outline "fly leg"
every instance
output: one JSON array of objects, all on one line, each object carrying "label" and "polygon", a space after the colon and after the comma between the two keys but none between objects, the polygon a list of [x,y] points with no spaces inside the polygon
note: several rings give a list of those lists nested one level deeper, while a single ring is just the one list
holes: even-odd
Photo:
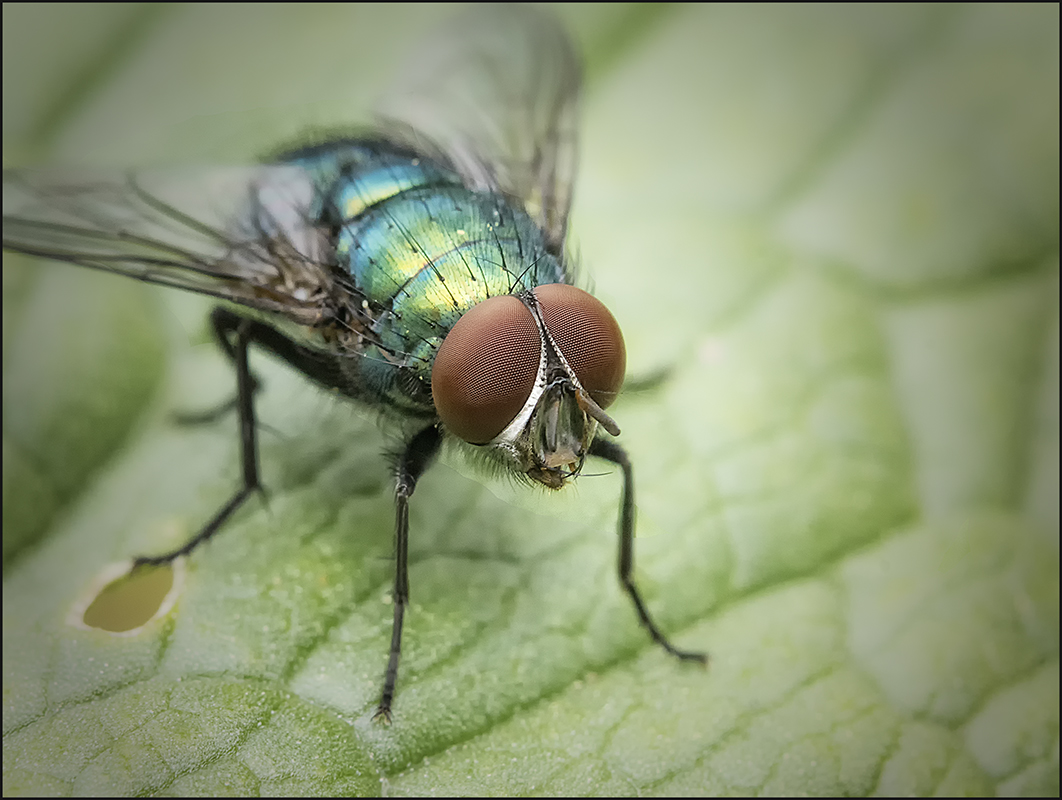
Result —
[{"label": "fly leg", "polygon": [[418,480],[433,461],[440,448],[441,436],[438,426],[431,426],[419,432],[407,444],[398,461],[395,497],[396,509],[395,540],[396,569],[393,595],[394,611],[391,646],[381,699],[373,719],[388,724],[392,721],[391,707],[394,696],[400,655],[404,610],[409,601],[408,568],[408,503]]},{"label": "fly leg", "polygon": [[610,461],[621,468],[623,475],[623,487],[621,511],[619,522],[619,550],[618,567],[620,581],[633,602],[642,625],[646,628],[653,640],[672,655],[684,661],[693,661],[706,666],[708,659],[707,654],[679,649],[672,644],[653,621],[634,581],[633,570],[634,520],[635,516],[633,472],[628,454],[622,447],[598,436],[591,444],[589,454]]},{"label": "fly leg", "polygon": [[[217,532],[224,523],[237,511],[253,492],[262,488],[259,479],[259,462],[253,398],[256,384],[248,365],[248,346],[254,339],[254,332],[258,323],[243,318],[224,309],[216,308],[211,316],[216,335],[223,349],[233,361],[237,379],[237,392],[235,403],[239,418],[242,470],[242,485],[203,527],[200,531],[182,546],[170,552],[157,556],[140,556],[135,559],[134,566],[167,564],[180,556],[186,555]],[[230,334],[234,334],[235,342],[229,339]]]},{"label": "fly leg", "polygon": [[[240,322],[248,322],[237,315],[221,307],[215,307],[210,314],[215,340],[218,346],[236,368],[236,347],[230,339],[228,335],[236,330]],[[175,424],[183,426],[195,426],[213,423],[239,406],[238,394],[212,408],[193,411],[182,411],[174,414]],[[257,393],[261,385],[257,377],[251,372],[251,394]]]}]

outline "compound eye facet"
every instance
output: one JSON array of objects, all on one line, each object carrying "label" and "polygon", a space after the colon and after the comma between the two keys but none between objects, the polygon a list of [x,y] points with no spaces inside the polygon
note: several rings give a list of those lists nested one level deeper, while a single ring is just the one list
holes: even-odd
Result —
[{"label": "compound eye facet", "polygon": [[625,345],[618,323],[605,306],[590,294],[573,286],[562,284],[547,284],[534,289],[546,328],[583,387],[601,408],[607,408],[615,399],[622,385],[625,373]]},{"label": "compound eye facet", "polygon": [[516,296],[498,296],[480,302],[462,316],[445,338],[435,358],[432,373],[432,393],[437,412],[448,429],[458,437],[473,444],[485,444],[499,434],[514,419],[530,396],[537,374],[540,359],[541,339],[532,314]]}]

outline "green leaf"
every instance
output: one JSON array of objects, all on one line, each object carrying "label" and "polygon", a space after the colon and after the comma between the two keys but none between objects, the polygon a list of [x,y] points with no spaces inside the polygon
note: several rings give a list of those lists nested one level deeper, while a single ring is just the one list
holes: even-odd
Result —
[{"label": "green leaf", "polygon": [[[612,408],[635,464],[638,494],[637,578],[657,619],[681,646],[711,651],[708,671],[676,663],[649,641],[614,576],[618,475],[586,476],[559,498],[477,479],[452,457],[427,475],[411,502],[411,597],[393,727],[372,724],[390,637],[393,508],[387,450],[396,437],[265,357],[251,357],[262,376],[263,472],[270,491],[174,571],[170,598],[144,626],[120,635],[84,625],[84,609],[133,554],[162,552],[189,537],[231,493],[239,475],[234,419],[189,429],[173,425],[172,412],[209,406],[232,396],[232,376],[207,339],[202,302],[107,276],[4,258],[4,485],[3,762],[5,794],[989,794],[1059,793],[1058,6],[561,8],[589,63],[573,238],[587,272],[626,332],[632,377],[669,376],[628,393]],[[315,127],[354,125],[414,40],[453,9],[405,6],[88,8],[4,5],[4,160],[118,165],[243,162]]]}]

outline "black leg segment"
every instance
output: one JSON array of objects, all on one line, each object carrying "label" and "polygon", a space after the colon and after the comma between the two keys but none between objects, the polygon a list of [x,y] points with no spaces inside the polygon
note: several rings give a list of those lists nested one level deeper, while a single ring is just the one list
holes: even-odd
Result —
[{"label": "black leg segment", "polygon": [[623,447],[598,435],[594,440],[588,454],[610,461],[621,468],[623,475],[623,489],[621,511],[619,522],[619,550],[618,567],[620,582],[634,604],[640,620],[654,641],[668,652],[681,660],[707,664],[708,654],[682,650],[675,647],[659,629],[651,617],[633,578],[633,556],[635,507],[634,503],[633,472],[629,457]]},{"label": "black leg segment", "polygon": [[401,648],[401,642],[404,612],[409,600],[408,567],[408,501],[419,479],[431,464],[438,453],[442,438],[439,426],[431,426],[417,433],[407,444],[397,463],[395,500],[396,508],[395,541],[396,570],[393,596],[394,614],[390,652],[381,699],[373,719],[388,724],[391,720],[391,710],[396,684]]},{"label": "black leg segment", "polygon": [[[212,309],[210,318],[215,340],[220,350],[228,357],[234,368],[238,370],[238,345],[231,340],[231,336],[237,333],[242,325],[249,343],[255,342],[255,329],[263,326],[259,323],[244,318],[220,306]],[[180,412],[175,415],[175,422],[180,425],[192,426],[212,423],[238,407],[240,401],[238,395],[213,408],[190,412]],[[253,373],[249,373],[252,393],[256,393],[260,387],[260,383]]]},{"label": "black leg segment", "polygon": [[237,393],[235,401],[239,419],[242,471],[242,484],[201,530],[180,548],[158,556],[142,556],[135,559],[134,566],[166,564],[188,553],[214,535],[256,490],[260,490],[256,425],[253,400],[256,383],[250,371],[248,361],[248,346],[253,340],[253,326],[258,324],[222,309],[216,309],[211,318],[219,343],[233,362],[237,379]]}]

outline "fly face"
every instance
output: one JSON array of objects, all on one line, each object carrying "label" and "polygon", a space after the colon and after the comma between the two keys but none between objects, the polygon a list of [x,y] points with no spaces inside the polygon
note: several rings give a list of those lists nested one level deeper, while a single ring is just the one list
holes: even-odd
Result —
[{"label": "fly face", "polygon": [[575,164],[580,66],[567,36],[553,19],[529,7],[475,7],[416,48],[417,58],[379,105],[380,127],[373,135],[334,140],[288,152],[276,164],[202,174],[85,176],[17,171],[4,173],[4,247],[206,295],[225,302],[210,315],[217,340],[236,372],[242,481],[230,498],[190,541],[173,552],[136,559],[138,564],[170,562],[213,536],[261,486],[254,398],[257,383],[247,365],[252,346],[279,359],[321,386],[397,420],[406,440],[395,467],[395,571],[392,643],[376,718],[389,722],[397,681],[404,613],[408,605],[408,505],[416,484],[448,439],[552,490],[577,477],[589,455],[618,467],[624,480],[619,519],[619,578],[645,628],[656,643],[680,659],[705,663],[705,655],[676,649],[654,624],[633,580],[634,470],[624,449],[610,439],[620,430],[606,412],[624,382],[625,348],[619,325],[603,304],[578,287],[565,250]]},{"label": "fly face", "polygon": [[622,384],[625,368],[625,349],[621,329],[605,306],[583,290],[563,284],[546,284],[522,295],[497,297],[483,301],[464,314],[443,342],[433,364],[432,389],[436,410],[447,429],[470,444],[483,446],[514,470],[551,489],[559,489],[580,471],[599,423],[614,436],[620,431],[604,410],[614,400]]}]

